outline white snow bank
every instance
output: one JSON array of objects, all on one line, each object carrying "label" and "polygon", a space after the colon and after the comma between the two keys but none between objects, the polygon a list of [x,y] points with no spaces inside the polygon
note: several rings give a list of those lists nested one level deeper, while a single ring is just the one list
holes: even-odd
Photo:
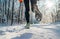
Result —
[{"label": "white snow bank", "polygon": [[60,29],[58,29],[60,27],[58,27],[54,25],[55,26],[51,25],[52,26],[48,25],[47,26],[43,25],[31,25],[30,29],[24,29],[24,26],[26,25],[18,25],[16,26],[11,26],[1,27],[0,30],[0,39],[59,39],[60,37],[60,33],[57,32],[58,30],[60,32],[59,30],[60,30]]}]

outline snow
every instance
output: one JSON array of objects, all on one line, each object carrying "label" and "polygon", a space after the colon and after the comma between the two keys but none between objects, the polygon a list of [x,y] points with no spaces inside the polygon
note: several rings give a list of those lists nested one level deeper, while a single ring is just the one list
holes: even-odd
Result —
[{"label": "snow", "polygon": [[46,25],[40,24],[31,24],[30,29],[26,29],[24,28],[25,24],[23,24],[19,25],[7,26],[0,27],[0,39],[60,39],[60,24],[44,24]]}]

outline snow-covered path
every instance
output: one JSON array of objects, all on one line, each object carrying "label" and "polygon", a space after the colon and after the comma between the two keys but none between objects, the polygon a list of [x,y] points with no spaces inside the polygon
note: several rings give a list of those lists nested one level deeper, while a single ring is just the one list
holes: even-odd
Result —
[{"label": "snow-covered path", "polygon": [[41,25],[33,24],[35,25],[31,25],[30,29],[24,29],[24,26],[26,25],[19,25],[11,26],[1,27],[0,30],[0,39],[60,39],[60,24],[56,24],[55,26],[55,24],[49,25]]}]

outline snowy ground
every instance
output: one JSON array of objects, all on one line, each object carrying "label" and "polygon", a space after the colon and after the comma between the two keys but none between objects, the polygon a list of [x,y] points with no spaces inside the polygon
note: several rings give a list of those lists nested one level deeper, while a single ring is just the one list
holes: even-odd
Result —
[{"label": "snowy ground", "polygon": [[22,24],[20,25],[8,26],[0,27],[0,39],[60,39],[60,24],[48,24],[44,25],[40,24],[41,25],[37,24],[32,24],[30,28],[31,29],[24,29],[24,26],[26,25]]}]

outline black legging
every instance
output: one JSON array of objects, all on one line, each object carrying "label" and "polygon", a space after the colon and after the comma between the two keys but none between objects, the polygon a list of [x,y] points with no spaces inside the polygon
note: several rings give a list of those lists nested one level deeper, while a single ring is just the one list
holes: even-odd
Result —
[{"label": "black legging", "polygon": [[[29,7],[29,0],[24,0],[25,8],[25,15],[27,23],[29,23],[29,17],[30,19],[29,10],[30,10]],[[30,0],[31,2],[31,6],[32,8],[31,8],[33,12],[33,7],[34,9],[33,5],[34,7],[34,3],[35,5],[37,1],[35,0]]]},{"label": "black legging", "polygon": [[30,19],[29,10],[29,0],[24,0],[25,8],[25,15],[27,23],[29,23],[29,17]]}]

